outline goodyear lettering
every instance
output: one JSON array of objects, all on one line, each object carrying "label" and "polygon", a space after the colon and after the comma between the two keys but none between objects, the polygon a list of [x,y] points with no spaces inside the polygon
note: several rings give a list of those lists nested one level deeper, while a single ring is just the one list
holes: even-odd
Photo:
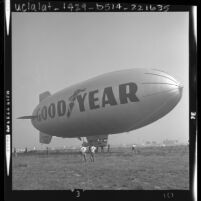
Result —
[{"label": "goodyear lettering", "polygon": [[69,103],[69,109],[68,107],[67,117],[70,117],[71,114],[74,106],[75,105],[74,101],[76,100],[73,100],[73,101]]},{"label": "goodyear lettering", "polygon": [[37,110],[37,120],[40,121],[41,121],[40,108]]},{"label": "goodyear lettering", "polygon": [[59,102],[58,100],[57,106],[57,110],[58,116],[64,116],[66,112],[66,104],[64,100],[60,100]]},{"label": "goodyear lettering", "polygon": [[136,95],[137,89],[137,85],[134,83],[125,83],[127,84],[123,84],[119,85],[119,93],[120,103],[122,104],[124,104],[128,103],[128,98],[131,102],[135,102],[139,101],[139,100]]},{"label": "goodyear lettering", "polygon": [[55,116],[55,104],[53,103],[51,103],[48,109],[48,113],[51,118],[54,118]]},{"label": "goodyear lettering", "polygon": [[97,105],[97,101],[99,101],[98,97],[95,97],[95,94],[98,93],[98,90],[93,91],[89,92],[89,105],[90,109],[98,109],[100,107],[98,103]]},{"label": "goodyear lettering", "polygon": [[42,117],[45,121],[47,118],[47,107],[45,105],[42,109]]},{"label": "goodyear lettering", "polygon": [[[37,111],[37,119],[38,121],[45,120],[48,118],[63,117],[65,114],[69,119],[75,105],[78,104],[79,111],[82,112],[86,111],[86,107],[87,101],[88,98],[89,109],[92,110],[98,109],[102,107],[114,106],[118,104],[117,97],[115,97],[112,87],[107,87],[103,89],[102,98],[100,98],[100,95],[97,95],[101,92],[97,89],[89,92],[82,93],[86,90],[80,90],[78,89],[67,101],[63,100],[59,100],[55,106],[55,103],[51,103],[50,105],[41,107]],[[122,104],[126,104],[130,102],[136,102],[140,101],[136,94],[137,90],[137,84],[132,82],[128,82],[130,83],[126,83],[119,85],[119,103]]]},{"label": "goodyear lettering", "polygon": [[80,111],[83,112],[85,111],[84,101],[86,97],[87,93],[82,94],[84,95],[79,95],[77,96],[77,100],[79,104]]},{"label": "goodyear lettering", "polygon": [[117,104],[115,97],[113,93],[112,87],[108,87],[104,89],[102,100],[102,107],[105,107],[106,104],[114,105],[118,105]]}]

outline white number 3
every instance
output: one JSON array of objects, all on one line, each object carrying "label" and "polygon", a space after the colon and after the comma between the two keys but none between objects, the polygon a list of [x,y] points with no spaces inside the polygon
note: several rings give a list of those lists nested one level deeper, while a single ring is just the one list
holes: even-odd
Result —
[{"label": "white number 3", "polygon": [[76,197],[80,197],[80,191],[78,190],[76,190],[77,194],[76,193]]}]

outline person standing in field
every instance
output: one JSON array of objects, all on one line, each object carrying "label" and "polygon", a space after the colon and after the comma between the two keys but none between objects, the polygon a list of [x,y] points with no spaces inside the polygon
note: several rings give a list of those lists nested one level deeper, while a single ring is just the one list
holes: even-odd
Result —
[{"label": "person standing in field", "polygon": [[132,146],[132,152],[133,152],[137,153],[136,149],[136,145],[134,143]]},{"label": "person standing in field", "polygon": [[46,148],[46,155],[50,154],[49,153],[49,150],[47,146]]},{"label": "person standing in field", "polygon": [[104,152],[104,148],[105,147],[101,146],[101,152]]},{"label": "person standing in field", "polygon": [[108,150],[106,151],[110,152],[110,144],[108,144]]},{"label": "person standing in field", "polygon": [[94,162],[95,160],[95,153],[96,147],[95,146],[91,146],[90,149],[90,156],[91,162]]},{"label": "person standing in field", "polygon": [[81,154],[85,162],[87,161],[86,157],[86,153],[87,149],[85,146],[82,146],[80,150],[81,152]]},{"label": "person standing in field", "polygon": [[14,154],[15,158],[17,156],[17,152],[15,147],[14,149]]}]

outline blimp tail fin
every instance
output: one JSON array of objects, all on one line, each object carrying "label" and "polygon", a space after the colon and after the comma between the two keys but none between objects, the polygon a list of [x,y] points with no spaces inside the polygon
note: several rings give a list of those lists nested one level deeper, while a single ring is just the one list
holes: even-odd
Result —
[{"label": "blimp tail fin", "polygon": [[52,136],[42,132],[39,133],[40,137],[40,141],[39,139],[40,143],[46,144],[49,144],[51,142]]},{"label": "blimp tail fin", "polygon": [[49,91],[48,91],[41,93],[39,96],[39,102],[40,102],[46,98],[51,95]]}]

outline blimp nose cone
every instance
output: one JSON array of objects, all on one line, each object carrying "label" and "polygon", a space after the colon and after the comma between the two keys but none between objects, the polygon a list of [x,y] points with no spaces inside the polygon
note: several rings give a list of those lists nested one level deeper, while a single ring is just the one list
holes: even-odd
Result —
[{"label": "blimp nose cone", "polygon": [[182,96],[183,90],[183,85],[181,84],[174,78],[168,74],[167,73],[156,70],[152,70],[150,71],[146,71],[144,74],[144,78],[140,85],[143,92],[141,98],[141,102],[138,106],[140,105],[142,109],[141,110],[140,120],[139,121],[136,125],[136,127],[141,127],[157,120],[164,116],[168,113],[177,105],[180,100]]},{"label": "blimp nose cone", "polygon": [[179,88],[180,95],[182,95],[183,91],[183,85],[181,84],[178,86]]},{"label": "blimp nose cone", "polygon": [[180,83],[176,84],[176,82],[174,87],[174,84],[171,90],[170,88],[170,92],[169,95],[172,96],[172,101],[169,103],[173,103],[175,105],[179,102],[182,96],[183,92],[183,85]]},{"label": "blimp nose cone", "polygon": [[182,96],[183,92],[183,85],[181,84],[175,84],[175,87],[173,84],[173,87],[169,88],[171,87],[167,87],[168,89],[171,88],[169,89],[171,90],[167,91],[167,95],[172,96],[173,100],[174,103],[175,101],[176,105],[180,100]]},{"label": "blimp nose cone", "polygon": [[167,95],[173,95],[181,97],[183,89],[183,85],[180,83],[174,78],[168,74],[161,71],[153,70],[154,71],[149,71],[144,74],[146,75],[143,83],[142,83],[144,90],[144,96],[152,96],[154,95],[162,97],[163,95],[167,97]]}]

